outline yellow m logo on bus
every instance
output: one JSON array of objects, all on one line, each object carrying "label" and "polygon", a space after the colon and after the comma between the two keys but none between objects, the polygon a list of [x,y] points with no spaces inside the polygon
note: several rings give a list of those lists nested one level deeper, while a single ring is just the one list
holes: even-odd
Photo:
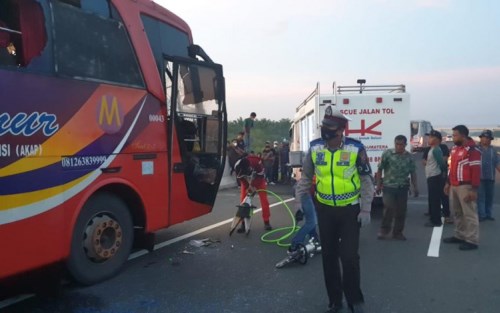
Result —
[{"label": "yellow m logo on bus", "polygon": [[103,95],[100,103],[98,117],[98,122],[101,127],[108,133],[114,133],[118,131],[122,126],[123,114],[117,99],[115,96],[107,95]]}]

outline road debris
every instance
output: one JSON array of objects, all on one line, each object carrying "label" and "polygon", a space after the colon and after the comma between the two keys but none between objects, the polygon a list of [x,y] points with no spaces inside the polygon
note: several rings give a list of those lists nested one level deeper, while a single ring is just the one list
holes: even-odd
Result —
[{"label": "road debris", "polygon": [[214,240],[210,238],[203,238],[205,239],[196,240],[194,239],[189,241],[189,245],[195,247],[211,246],[211,245],[222,242],[218,239],[216,239]]}]

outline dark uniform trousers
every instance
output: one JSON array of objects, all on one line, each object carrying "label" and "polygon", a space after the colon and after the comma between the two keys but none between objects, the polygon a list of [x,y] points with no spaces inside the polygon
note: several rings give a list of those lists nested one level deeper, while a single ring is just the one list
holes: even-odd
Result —
[{"label": "dark uniform trousers", "polygon": [[356,219],[360,211],[360,205],[358,204],[341,207],[326,205],[315,201],[322,249],[322,257],[325,282],[331,307],[334,305],[340,306],[342,303],[342,295],[344,294],[349,305],[365,302],[360,287],[360,260],[358,252],[359,243],[360,225]]}]

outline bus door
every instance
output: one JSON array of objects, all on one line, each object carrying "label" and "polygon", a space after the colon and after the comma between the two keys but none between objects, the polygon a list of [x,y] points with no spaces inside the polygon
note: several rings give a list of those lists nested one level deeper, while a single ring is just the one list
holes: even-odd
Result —
[{"label": "bus door", "polygon": [[179,196],[187,193],[188,198],[192,201],[212,206],[215,200],[224,169],[227,132],[227,119],[226,115],[224,81],[222,73],[222,66],[214,63],[201,62],[182,58],[173,58],[165,61],[165,77],[167,97],[169,138],[170,200],[170,209],[175,211],[175,207],[181,206],[186,207],[185,203],[179,203]]}]

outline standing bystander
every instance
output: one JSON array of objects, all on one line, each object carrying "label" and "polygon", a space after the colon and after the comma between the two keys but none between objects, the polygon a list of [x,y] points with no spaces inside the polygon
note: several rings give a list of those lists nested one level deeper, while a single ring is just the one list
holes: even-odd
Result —
[{"label": "standing bystander", "polygon": [[[445,191],[441,189],[440,196],[442,210],[442,214],[444,217],[444,224],[453,224],[453,219],[451,215],[449,203],[449,197],[443,192]],[[442,138],[439,142],[439,147],[442,152],[443,158],[446,168],[444,175],[444,182],[446,182],[448,170],[448,162],[450,154],[450,151],[447,144],[442,143]],[[427,158],[430,148],[426,148],[423,153],[423,164],[425,168],[427,162]],[[430,216],[430,207],[426,214],[428,216]]]},{"label": "standing bystander", "polygon": [[286,141],[284,141],[280,150],[280,167],[281,177],[280,181],[283,183],[288,183],[290,180],[288,163],[289,165],[289,143]]},{"label": "standing bystander", "polygon": [[492,213],[495,179],[495,169],[500,172],[500,158],[495,150],[491,145],[491,142],[494,138],[491,130],[484,130],[479,137],[480,137],[480,144],[479,148],[481,152],[481,167],[480,186],[478,192],[478,198],[477,202],[479,221],[490,220],[494,220]]},{"label": "standing bystander", "polygon": [[240,157],[244,155],[246,150],[246,147],[244,139],[244,132],[239,132],[236,138],[235,137],[236,143],[236,148],[237,152],[240,156]]},{"label": "standing bystander", "polygon": [[254,121],[256,117],[256,113],[254,112],[252,112],[249,117],[244,120],[244,128],[246,147],[246,152],[250,152],[251,150],[251,138],[250,133],[251,135],[251,130],[254,126]]},{"label": "standing bystander", "polygon": [[[245,148],[245,144],[243,138],[244,136],[244,132],[239,132],[236,138],[232,140],[231,144],[228,147],[227,152],[228,160],[231,170],[230,175],[231,173],[231,176],[234,171],[234,167],[237,161],[241,158],[246,155]],[[239,179],[236,179],[237,185],[240,186],[240,182]]]},{"label": "standing bystander", "polygon": [[280,148],[277,141],[274,141],[272,149],[271,149],[274,153],[274,159],[272,175],[272,181],[273,183],[277,183],[279,179],[279,175],[280,155]]},{"label": "standing bystander", "polygon": [[[377,193],[383,190],[383,198],[384,208],[382,222],[380,230],[378,234],[378,239],[389,239],[392,228],[392,238],[399,240],[407,240],[403,233],[407,210],[408,193],[410,186],[409,175],[411,178],[411,184],[414,196],[417,197],[419,193],[417,185],[416,166],[411,154],[405,148],[407,144],[407,138],[403,135],[397,135],[394,140],[395,148],[386,150],[382,155],[377,174]],[[394,227],[391,226],[394,219]]]},{"label": "standing bystander", "polygon": [[302,175],[296,189],[296,202],[302,206],[311,206],[311,195],[310,191],[314,175],[316,179],[315,203],[322,246],[322,253],[324,277],[329,299],[329,312],[343,312],[343,296],[344,294],[351,313],[364,313],[364,299],[360,286],[360,260],[358,252],[359,244],[360,227],[370,222],[371,203],[373,198],[373,185],[370,168],[365,148],[361,142],[343,135],[349,119],[338,111],[333,112],[331,105],[325,109],[325,115],[321,125],[321,138],[313,141],[304,160]]},{"label": "standing bystander", "polygon": [[265,177],[267,181],[268,184],[275,185],[272,181],[273,173],[273,167],[275,155],[272,149],[269,141],[266,141],[265,146],[265,147],[262,152],[262,158],[265,171]]},{"label": "standing bystander", "polygon": [[473,140],[468,140],[469,131],[467,127],[463,125],[458,125],[453,128],[453,141],[455,145],[451,151],[448,180],[444,188],[445,193],[449,195],[450,199],[450,205],[454,212],[455,218],[455,234],[454,236],[443,239],[443,243],[458,243],[460,250],[473,250],[478,248],[479,238],[479,226],[478,215],[476,206],[477,194],[477,190],[480,184],[481,160],[481,155]]},{"label": "standing bystander", "polygon": [[428,201],[430,216],[430,221],[425,224],[425,226],[434,227],[438,227],[442,225],[441,214],[441,196],[444,192],[445,177],[447,168],[443,157],[443,153],[439,145],[442,139],[441,133],[433,129],[428,135],[429,137],[429,143],[430,147],[425,164],[425,174],[427,179],[428,193]]}]

